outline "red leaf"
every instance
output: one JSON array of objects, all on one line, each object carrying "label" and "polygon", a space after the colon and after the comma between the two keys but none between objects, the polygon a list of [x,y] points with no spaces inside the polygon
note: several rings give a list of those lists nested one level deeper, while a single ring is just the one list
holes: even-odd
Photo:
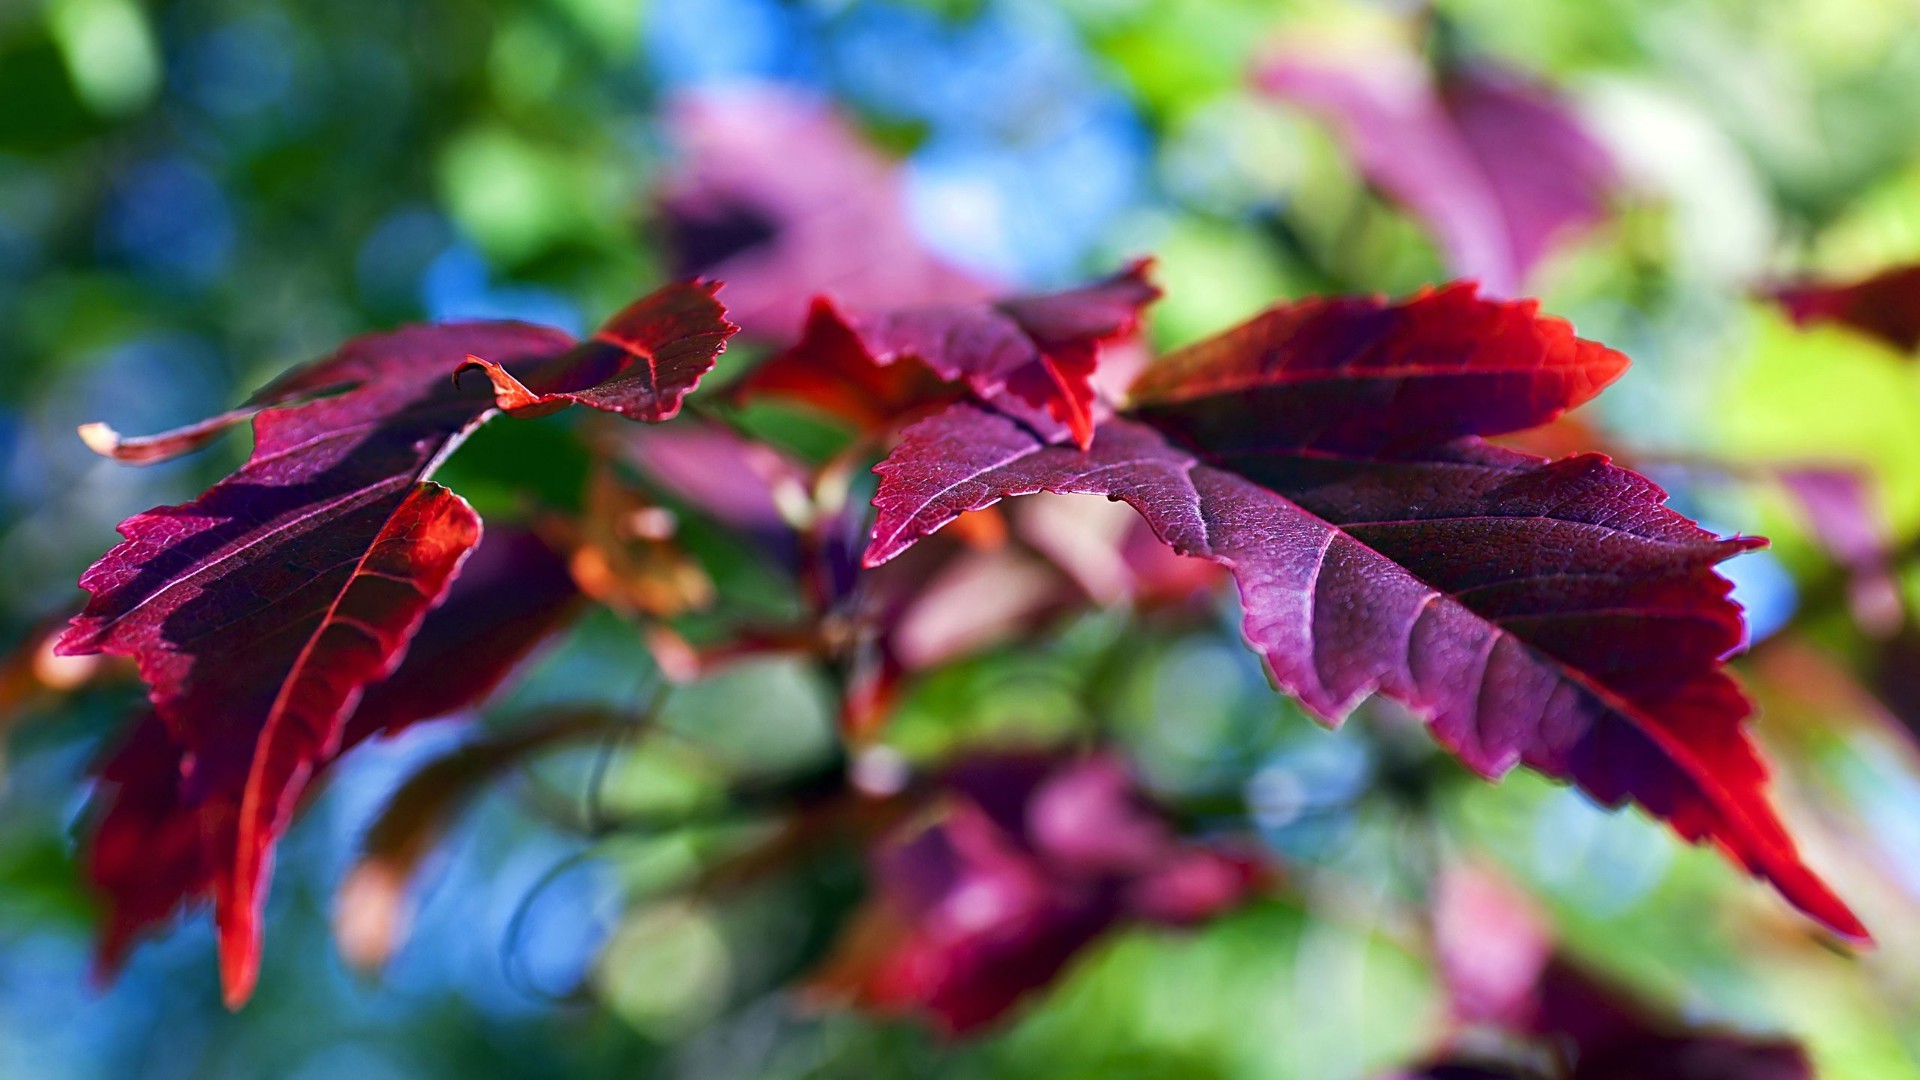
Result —
[{"label": "red leaf", "polygon": [[1055,294],[1013,298],[990,304],[946,304],[902,309],[875,317],[848,317],[826,300],[817,300],[799,344],[760,367],[742,386],[742,394],[781,393],[866,428],[884,427],[911,410],[955,396],[941,383],[963,383],[982,399],[1035,409],[1037,422],[1051,430],[1057,426],[1084,447],[1091,441],[1095,419],[1095,391],[1091,381],[1101,344],[1132,334],[1142,309],[1160,293],[1145,277],[1150,264],[1143,259],[1103,282]]},{"label": "red leaf", "polygon": [[1139,412],[1157,426],[1214,452],[1299,451],[1369,455],[1432,445],[1466,434],[1493,435],[1535,427],[1594,397],[1630,365],[1625,355],[1576,336],[1570,323],[1538,314],[1538,301],[1497,302],[1479,298],[1473,284],[1459,283],[1421,292],[1398,304],[1375,298],[1312,299],[1275,306],[1233,329],[1164,358],[1146,370],[1130,392]]},{"label": "red leaf", "polygon": [[376,736],[393,736],[415,723],[456,713],[488,698],[536,647],[560,630],[579,610],[583,600],[563,559],[534,533],[518,528],[494,528],[476,548],[442,602],[419,628],[398,668],[386,679],[370,687],[347,723],[342,750]]},{"label": "red leaf", "polygon": [[[89,879],[109,902],[97,968],[104,977],[119,969],[136,937],[189,903],[211,896],[222,867],[234,861],[235,824],[242,793],[239,780],[211,776],[186,766],[188,751],[156,713],[146,715],[103,767],[93,809],[95,820],[87,861]],[[347,750],[375,735],[390,735],[418,721],[458,711],[489,695],[533,647],[552,633],[577,606],[579,598],[562,560],[532,534],[512,529],[492,531],[470,557],[440,606],[428,614],[398,670],[369,689],[345,726],[338,750],[313,763],[317,775]]]},{"label": "red leaf", "polygon": [[663,287],[616,314],[592,338],[563,359],[535,371],[531,390],[499,364],[470,354],[458,370],[480,367],[493,385],[498,406],[513,415],[545,415],[575,403],[645,422],[660,422],[676,416],[685,397],[713,367],[728,338],[739,329],[725,319],[725,310],[713,297],[719,283],[685,282]]},{"label": "red leaf", "polygon": [[1342,56],[1337,50],[1292,48],[1268,62],[1256,77],[1263,90],[1320,114],[1332,127],[1368,181],[1423,221],[1435,234],[1451,273],[1478,279],[1496,294],[1518,293],[1531,269],[1559,243],[1605,217],[1608,191],[1618,182],[1609,156],[1553,94],[1518,73],[1480,62],[1434,76],[1410,53],[1385,48]]},{"label": "red leaf", "polygon": [[798,344],[756,368],[735,390],[739,397],[771,396],[796,401],[841,420],[860,431],[882,431],[913,411],[956,398],[960,392],[918,361],[880,364],[870,355],[861,338],[830,301],[823,297],[814,299]]},{"label": "red leaf", "polygon": [[768,87],[684,97],[670,105],[667,127],[681,158],[657,196],[677,274],[716,276],[729,282],[727,298],[731,315],[751,336],[785,344],[800,330],[812,295],[828,291],[857,309],[982,300],[992,291],[987,283],[944,263],[928,251],[911,226],[896,168],[872,148],[852,125],[814,100]]},{"label": "red leaf", "polygon": [[953,767],[939,783],[947,797],[935,816],[913,820],[882,841],[872,860],[873,894],[814,983],[814,990],[844,996],[877,1013],[922,1015],[951,1035],[973,1032],[997,1021],[1025,996],[1048,985],[1082,949],[1113,927],[1130,921],[1182,926],[1217,915],[1240,902],[1262,878],[1261,868],[1244,858],[1179,838],[1119,761],[1106,756],[1056,760],[1036,755],[1001,754],[970,758]]},{"label": "red leaf", "polygon": [[[1550,462],[1472,439],[1539,423],[1596,391],[1625,362],[1523,304],[1495,304],[1449,289],[1389,307],[1373,301],[1285,306],[1165,362],[1170,375],[1148,374],[1142,420],[1109,420],[1091,452],[1048,446],[1025,426],[984,406],[961,404],[913,427],[883,464],[869,565],[884,562],[960,513],[1033,491],[1101,494],[1130,503],[1175,550],[1221,562],[1238,579],[1249,642],[1264,656],[1275,683],[1331,724],[1375,691],[1427,717],[1436,737],[1469,766],[1491,778],[1519,764],[1573,783],[1609,807],[1631,799],[1693,841],[1711,840],[1805,911],[1847,937],[1867,936],[1852,912],[1805,867],[1765,796],[1766,769],[1741,724],[1751,709],[1721,663],[1744,639],[1739,610],[1713,565],[1761,541],[1715,538],[1664,506],[1664,491],[1594,454]],[[1503,328],[1484,341],[1443,333],[1468,324]]]},{"label": "red leaf", "polygon": [[[478,521],[461,500],[424,479],[492,409],[491,397],[447,378],[466,354],[498,356],[541,386],[558,385],[581,401],[643,417],[670,413],[726,335],[707,288],[671,286],[622,313],[603,337],[578,349],[560,332],[507,322],[418,327],[353,340],[334,355],[287,374],[253,399],[255,450],[247,464],[192,503],[150,511],[121,524],[126,538],[81,578],[92,599],[59,642],[62,653],[130,655],[150,685],[153,706],[179,753],[179,782],[217,850],[203,856],[217,884],[223,975],[230,1004],[245,1000],[258,965],[258,913],[276,840],[314,769],[337,752],[349,715],[366,687],[395,669],[413,633],[478,537]],[[204,443],[205,424],[140,444],[148,457]]]},{"label": "red leaf", "polygon": [[[295,803],[318,764],[337,752],[347,715],[366,685],[392,671],[430,607],[437,603],[480,534],[480,519],[464,501],[441,486],[428,483],[420,486],[394,511],[310,632],[264,719],[239,809],[236,863],[216,884],[216,920],[223,934],[222,975],[230,1007],[248,998],[259,966],[260,916],[275,842],[290,822]],[[302,625],[303,615],[282,616],[288,624]]]},{"label": "red leaf", "polygon": [[1845,283],[1803,282],[1775,289],[1770,296],[1783,307],[1797,325],[1832,322],[1877,339],[1899,351],[1911,353],[1920,348],[1920,264],[1892,268],[1858,281]]}]

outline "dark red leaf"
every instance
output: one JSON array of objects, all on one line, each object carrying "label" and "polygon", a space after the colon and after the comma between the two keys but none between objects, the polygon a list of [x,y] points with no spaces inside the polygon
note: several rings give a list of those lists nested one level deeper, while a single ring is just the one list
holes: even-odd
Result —
[{"label": "dark red leaf", "polygon": [[565,626],[581,607],[582,599],[564,560],[536,534],[519,528],[494,528],[476,548],[442,602],[421,625],[399,667],[387,678],[370,686],[346,725],[342,750],[373,737],[394,735],[415,723],[456,713],[488,698],[535,648]]},{"label": "dark red leaf", "polygon": [[[206,561],[196,582],[189,571],[171,593],[165,585],[141,591],[130,606],[127,591],[93,577],[94,604],[69,633],[109,651],[133,655],[152,685],[155,708],[180,752],[175,757],[180,789],[200,794],[200,835],[226,851],[212,863],[216,916],[222,931],[222,971],[230,1005],[245,1000],[258,965],[258,905],[270,867],[271,848],[314,768],[336,749],[345,717],[367,684],[386,675],[430,606],[438,599],[479,535],[479,521],[462,500],[436,485],[420,484],[408,493],[359,549],[326,549],[327,562]],[[229,586],[242,577],[264,602],[216,606],[211,586]],[[161,806],[157,777],[142,772],[140,787]],[[127,529],[131,544],[154,533],[137,517]],[[284,559],[301,554],[280,548]]]},{"label": "dark red leaf", "polygon": [[681,158],[657,196],[677,274],[719,277],[729,282],[726,298],[732,318],[754,337],[787,345],[799,331],[812,296],[829,292],[857,310],[985,299],[990,285],[943,262],[928,251],[910,224],[896,168],[869,146],[853,126],[816,101],[770,87],[684,97],[669,106],[667,127]]},{"label": "dark red leaf", "polygon": [[1535,427],[1594,397],[1630,365],[1625,355],[1576,336],[1569,322],[1539,315],[1537,300],[1498,302],[1480,298],[1470,283],[1423,291],[1398,304],[1374,298],[1311,299],[1275,306],[1233,329],[1168,356],[1148,368],[1130,391],[1137,413],[1161,429],[1212,453],[1303,452],[1354,455],[1390,455],[1402,449],[1435,445],[1466,434],[1493,435]]},{"label": "dark red leaf", "polygon": [[765,396],[797,401],[864,432],[885,430],[912,412],[956,398],[962,392],[916,360],[885,364],[875,363],[856,332],[828,299],[817,298],[810,309],[798,345],[758,366],[735,390],[742,399]]},{"label": "dark red leaf", "polygon": [[[480,519],[463,500],[437,484],[421,484],[391,515],[344,582],[338,584],[317,624],[304,612],[284,609],[264,625],[243,614],[234,623],[264,636],[293,630],[305,638],[291,668],[282,676],[259,733],[239,807],[236,861],[216,882],[216,916],[223,938],[222,973],[230,1006],[248,997],[258,970],[261,911],[272,862],[272,847],[289,823],[298,798],[318,765],[337,752],[348,714],[368,684],[392,672],[429,609],[438,602],[480,534]],[[217,629],[201,640],[211,645],[218,641],[244,654],[249,637],[225,637]],[[216,663],[230,662],[233,654],[203,653]],[[240,683],[235,698],[255,688]]]},{"label": "dark red leaf", "polygon": [[[109,904],[97,967],[103,976],[117,971],[137,937],[190,903],[209,898],[235,857],[236,824],[244,776],[215,775],[189,761],[189,751],[156,712],[147,714],[103,767],[93,809],[95,822],[87,859],[88,878]],[[561,559],[530,533],[511,529],[493,531],[474,551],[439,607],[428,613],[397,671],[369,688],[344,727],[338,749],[313,761],[314,773],[324,772],[342,753],[370,737],[394,733],[418,721],[459,711],[488,696],[532,648],[552,633],[578,605],[579,597]]]},{"label": "dark red leaf", "polygon": [[[494,407],[481,387],[462,388],[448,377],[470,353],[496,357],[540,386],[555,385],[584,401],[641,416],[670,413],[725,334],[705,287],[668,287],[615,318],[606,338],[576,349],[563,333],[514,323],[479,323],[413,328],[356,339],[331,356],[290,373],[253,398],[255,449],[248,463],[193,502],[140,514],[120,526],[126,539],[81,578],[92,599],[59,643],[62,653],[130,655],[148,682],[155,710],[178,748],[183,797],[206,818],[216,895],[228,1002],[245,1000],[258,965],[258,916],[275,841],[315,768],[336,753],[361,692],[395,668],[421,619],[438,600],[480,531],[465,502],[424,479]],[[140,444],[140,457],[180,451],[204,443],[207,424]]]},{"label": "dark red leaf", "polygon": [[683,400],[713,367],[727,340],[738,328],[726,320],[724,308],[714,298],[718,282],[683,282],[663,287],[619,312],[584,343],[563,359],[534,370],[531,390],[497,362],[470,354],[459,371],[480,367],[493,386],[498,407],[514,415],[538,417],[575,403],[648,423],[675,417]]},{"label": "dark red leaf", "polygon": [[[1744,625],[1715,564],[1761,541],[1716,538],[1664,506],[1664,491],[1594,454],[1550,462],[1473,439],[1538,423],[1595,392],[1624,363],[1618,355],[1575,338],[1559,320],[1534,320],[1531,304],[1495,304],[1449,289],[1390,307],[1373,302],[1287,306],[1166,361],[1179,378],[1149,372],[1142,419],[1106,422],[1092,451],[1047,445],[1027,427],[984,406],[963,403],[913,427],[883,464],[869,564],[885,562],[959,513],[1033,491],[1100,494],[1130,503],[1175,550],[1224,564],[1239,582],[1248,640],[1262,654],[1276,684],[1330,724],[1376,691],[1426,717],[1436,737],[1475,771],[1496,777],[1518,764],[1569,781],[1609,807],[1632,799],[1691,841],[1711,841],[1837,933],[1864,939],[1861,923],[1804,864],[1765,796],[1766,768],[1741,724],[1751,709],[1721,662],[1743,643]],[[1535,321],[1534,333],[1498,332],[1484,342],[1438,333],[1424,346],[1432,313],[1465,305],[1488,309],[1475,326]]]},{"label": "dark red leaf", "polygon": [[1149,262],[1139,260],[1106,281],[1062,293],[1007,299],[995,303],[949,304],[904,308],[879,316],[847,316],[824,300],[816,301],[800,343],[757,370],[742,387],[742,394],[782,393],[866,428],[885,426],[911,410],[954,396],[941,383],[962,383],[982,399],[1034,410],[1036,422],[1051,430],[1063,430],[1082,446],[1090,443],[1096,418],[1093,376],[1101,344],[1132,334],[1142,309],[1160,294],[1146,278]]},{"label": "dark red leaf", "polygon": [[1474,63],[1434,76],[1412,54],[1383,47],[1369,52],[1290,48],[1264,65],[1257,76],[1261,88],[1325,118],[1369,181],[1424,222],[1435,235],[1452,274],[1476,278],[1497,295],[1517,294],[1532,268],[1559,243],[1603,219],[1617,176],[1609,155],[1553,93],[1520,74],[1489,63]]},{"label": "dark red leaf", "polygon": [[1179,926],[1212,917],[1242,901],[1263,874],[1249,859],[1179,838],[1119,761],[1100,755],[1066,761],[1033,755],[985,755],[957,764],[939,783],[947,797],[936,818],[912,820],[884,840],[873,859],[873,896],[853,922],[814,987],[880,1013],[921,1015],[952,1035],[973,1032],[998,1020],[1025,996],[1048,985],[1080,951],[1112,927],[1131,920]]},{"label": "dark red leaf", "polygon": [[1770,294],[1798,325],[1834,322],[1879,340],[1897,350],[1910,353],[1920,348],[1920,264],[1892,268],[1857,281],[1840,283],[1806,281],[1776,289]]},{"label": "dark red leaf", "polygon": [[92,835],[86,854],[86,877],[108,907],[96,957],[96,977],[104,981],[118,972],[137,938],[149,928],[168,920],[185,902],[211,897],[218,858],[232,859],[231,843],[214,853],[210,838],[230,839],[237,796],[201,800],[187,782],[186,751],[157,713],[149,712],[135,722],[128,736],[99,770],[99,787],[90,806]]}]

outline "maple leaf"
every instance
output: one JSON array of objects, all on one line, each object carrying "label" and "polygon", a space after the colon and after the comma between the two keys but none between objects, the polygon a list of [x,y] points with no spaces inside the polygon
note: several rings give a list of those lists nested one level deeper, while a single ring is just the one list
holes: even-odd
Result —
[{"label": "maple leaf", "polygon": [[[148,712],[104,764],[89,815],[94,823],[86,861],[88,879],[107,901],[106,927],[99,947],[97,970],[103,978],[119,970],[136,938],[189,903],[214,895],[219,881],[234,874],[237,822],[243,797],[244,757],[225,751],[220,772],[213,772],[156,712]],[[369,687],[343,727],[338,748],[315,759],[311,767],[315,780],[351,748],[370,738],[395,734],[416,722],[457,712],[487,697],[536,645],[551,635],[576,610],[580,599],[562,560],[530,532],[496,529],[475,549],[439,606],[427,614],[397,670]]]},{"label": "maple leaf", "polygon": [[1432,229],[1453,274],[1479,279],[1490,291],[1507,296],[1518,292],[1530,271],[1559,243],[1605,218],[1608,193],[1619,181],[1609,155],[1555,95],[1523,75],[1488,62],[1464,63],[1434,75],[1413,54],[1384,46],[1363,52],[1291,46],[1269,59],[1255,76],[1262,90],[1319,114],[1330,124],[1366,179]]},{"label": "maple leaf", "polygon": [[1378,300],[1311,301],[1275,307],[1234,330],[1169,357],[1138,382],[1135,417],[1104,422],[1092,451],[1049,445],[1028,427],[982,404],[960,404],[914,426],[881,465],[869,565],[883,563],[960,513],[1033,491],[1100,494],[1129,503],[1175,550],[1224,564],[1240,585],[1245,634],[1278,685],[1327,723],[1337,723],[1364,697],[1377,692],[1425,717],[1437,739],[1471,768],[1493,778],[1520,764],[1577,786],[1608,807],[1632,800],[1693,841],[1711,841],[1810,915],[1847,937],[1866,938],[1858,919],[1804,864],[1765,795],[1767,769],[1741,724],[1751,708],[1722,665],[1745,637],[1739,609],[1713,565],[1763,542],[1715,537],[1668,508],[1657,485],[1594,454],[1551,461],[1489,445],[1474,437],[1533,427],[1590,397],[1625,368],[1625,357],[1575,336],[1564,321],[1539,317],[1534,302],[1489,302],[1456,285],[1393,304]]},{"label": "maple leaf", "polygon": [[476,368],[483,371],[493,386],[498,407],[515,416],[541,416],[577,404],[647,422],[665,421],[677,414],[684,399],[713,367],[728,338],[737,331],[714,296],[720,285],[716,282],[681,282],[661,289],[634,302],[611,318],[590,339],[558,361],[535,369],[531,389],[498,363],[471,354],[455,374]]},{"label": "maple leaf", "polygon": [[1856,281],[1841,283],[1805,281],[1772,289],[1769,294],[1788,314],[1797,326],[1832,322],[1878,340],[1899,351],[1909,354],[1920,348],[1920,264],[1894,267]]},{"label": "maple leaf", "polygon": [[1133,334],[1142,309],[1161,294],[1147,279],[1150,261],[1140,259],[1104,281],[1058,293],[1010,298],[991,303],[943,304],[903,308],[875,316],[845,314],[826,298],[816,299],[799,343],[759,368],[739,389],[744,396],[770,392],[802,401],[865,429],[887,426],[909,411],[958,394],[945,384],[962,384],[978,396],[1011,409],[1032,408],[1033,422],[1049,430],[1065,429],[1083,448],[1094,436],[1096,394],[1092,379],[1102,344]]},{"label": "maple leaf", "polygon": [[449,378],[467,355],[487,355],[506,361],[488,369],[518,385],[523,377],[544,392],[644,420],[670,416],[732,332],[706,284],[667,285],[620,314],[594,339],[577,348],[565,333],[513,322],[411,327],[352,340],[334,354],[284,375],[232,414],[147,440],[122,440],[95,429],[92,443],[110,453],[145,461],[199,447],[214,432],[252,415],[256,446],[246,464],[191,503],[149,511],[121,523],[124,540],[81,577],[91,600],[58,643],[63,653],[132,656],[149,686],[153,708],[179,752],[180,776],[220,854],[212,864],[226,998],[235,1007],[248,996],[259,966],[259,913],[276,843],[313,771],[339,749],[348,719],[367,687],[395,670],[427,611],[437,604],[480,534],[479,519],[463,501],[426,478],[495,407],[494,396]]},{"label": "maple leaf", "polygon": [[876,1013],[922,1015],[950,1034],[968,1034],[997,1021],[1025,996],[1048,985],[1073,958],[1108,930],[1129,921],[1179,927],[1205,920],[1236,905],[1259,884],[1264,870],[1248,858],[1180,838],[1118,760],[1102,753],[1074,759],[1008,753],[979,755],[952,765],[939,780],[940,809],[894,829],[872,856],[873,895],[844,932],[837,950],[811,982],[817,996],[847,998]]},{"label": "maple leaf", "polygon": [[992,292],[991,285],[936,258],[913,231],[897,167],[873,149],[852,124],[816,100],[770,86],[685,96],[668,104],[665,127],[680,156],[656,195],[670,256],[681,276],[708,275],[727,280],[729,313],[752,337],[784,344],[793,340],[806,316],[809,296],[828,291],[859,309],[982,300]]}]

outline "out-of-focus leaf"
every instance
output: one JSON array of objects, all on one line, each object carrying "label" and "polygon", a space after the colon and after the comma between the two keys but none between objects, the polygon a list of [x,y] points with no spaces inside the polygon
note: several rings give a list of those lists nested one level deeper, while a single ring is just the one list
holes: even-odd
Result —
[{"label": "out-of-focus leaf", "polygon": [[1176,926],[1201,922],[1239,903],[1261,881],[1262,868],[1245,856],[1181,839],[1137,787],[1124,765],[1105,754],[1069,760],[1017,755],[983,755],[956,763],[936,784],[943,795],[930,818],[911,820],[882,841],[872,860],[872,895],[843,934],[837,951],[810,983],[817,997],[847,999],[875,1013],[916,1015],[952,1035],[973,1033],[999,1020],[1023,998],[1047,986],[1082,950],[1115,925],[1137,921]]},{"label": "out-of-focus leaf", "polygon": [[1441,878],[1436,907],[1435,943],[1457,1023],[1488,1026],[1526,1041],[1527,1048],[1497,1056],[1458,1045],[1434,1061],[1403,1074],[1410,1080],[1444,1080],[1456,1077],[1526,1078],[1542,1067],[1548,1075],[1587,1080],[1813,1080],[1813,1068],[1802,1048],[1786,1040],[1699,1028],[1671,1018],[1557,953],[1551,934],[1530,905],[1505,882],[1479,868],[1451,867]]},{"label": "out-of-focus leaf", "polygon": [[1424,222],[1435,235],[1453,273],[1476,279],[1495,294],[1513,295],[1522,289],[1530,271],[1557,245],[1602,221],[1617,175],[1608,154],[1552,92],[1526,76],[1488,62],[1473,62],[1434,75],[1412,54],[1384,43],[1363,52],[1288,43],[1262,63],[1256,78],[1262,90],[1324,116],[1369,181]]},{"label": "out-of-focus leaf", "polygon": [[1878,340],[1905,354],[1920,349],[1920,264],[1891,268],[1857,281],[1839,283],[1807,281],[1780,287],[1770,294],[1799,326],[1832,322]]},{"label": "out-of-focus leaf", "polygon": [[590,477],[584,510],[570,562],[575,581],[588,596],[617,610],[657,617],[667,617],[708,606],[713,601],[713,584],[702,569],[676,542],[677,522],[671,511],[653,504],[621,481],[609,467],[600,467]]},{"label": "out-of-focus leaf", "polygon": [[1905,617],[1904,604],[1892,564],[1890,528],[1873,490],[1873,478],[1856,469],[1802,467],[1779,470],[1779,483],[1795,501],[1812,536],[1847,574],[1848,600],[1855,622],[1872,636],[1884,637],[1896,631]]},{"label": "out-of-focus leaf", "polygon": [[669,104],[666,127],[682,158],[656,195],[677,274],[720,277],[728,282],[725,298],[732,318],[752,337],[785,343],[797,335],[813,295],[828,292],[856,310],[881,310],[917,304],[980,301],[990,286],[932,256],[913,231],[893,164],[880,157],[847,122],[819,103],[770,86],[685,97]]},{"label": "out-of-focus leaf", "polygon": [[411,920],[410,888],[428,859],[467,806],[500,774],[536,753],[556,745],[618,730],[618,721],[596,712],[564,716],[501,735],[469,742],[420,768],[390,798],[363,838],[359,856],[342,881],[335,897],[334,932],[339,951],[351,966],[365,973],[380,970],[405,940]]}]

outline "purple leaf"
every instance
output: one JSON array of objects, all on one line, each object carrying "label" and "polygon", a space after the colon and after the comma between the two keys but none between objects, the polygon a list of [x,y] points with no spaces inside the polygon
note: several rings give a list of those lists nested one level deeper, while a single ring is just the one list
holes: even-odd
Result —
[{"label": "purple leaf", "polygon": [[1531,270],[1558,244],[1603,220],[1617,176],[1609,156],[1552,93],[1517,73],[1484,62],[1433,76],[1414,55],[1385,47],[1362,53],[1293,47],[1270,59],[1256,75],[1261,89],[1325,118],[1369,181],[1424,222],[1434,234],[1452,274],[1476,279],[1499,296],[1519,293]]},{"label": "purple leaf", "polygon": [[796,337],[815,294],[830,293],[858,310],[883,310],[906,305],[983,300],[991,286],[932,256],[911,227],[895,166],[877,153],[849,123],[814,100],[770,86],[680,98],[669,107],[667,127],[681,160],[657,194],[677,274],[719,277],[729,282],[726,298],[732,318],[752,337],[785,343]]}]

